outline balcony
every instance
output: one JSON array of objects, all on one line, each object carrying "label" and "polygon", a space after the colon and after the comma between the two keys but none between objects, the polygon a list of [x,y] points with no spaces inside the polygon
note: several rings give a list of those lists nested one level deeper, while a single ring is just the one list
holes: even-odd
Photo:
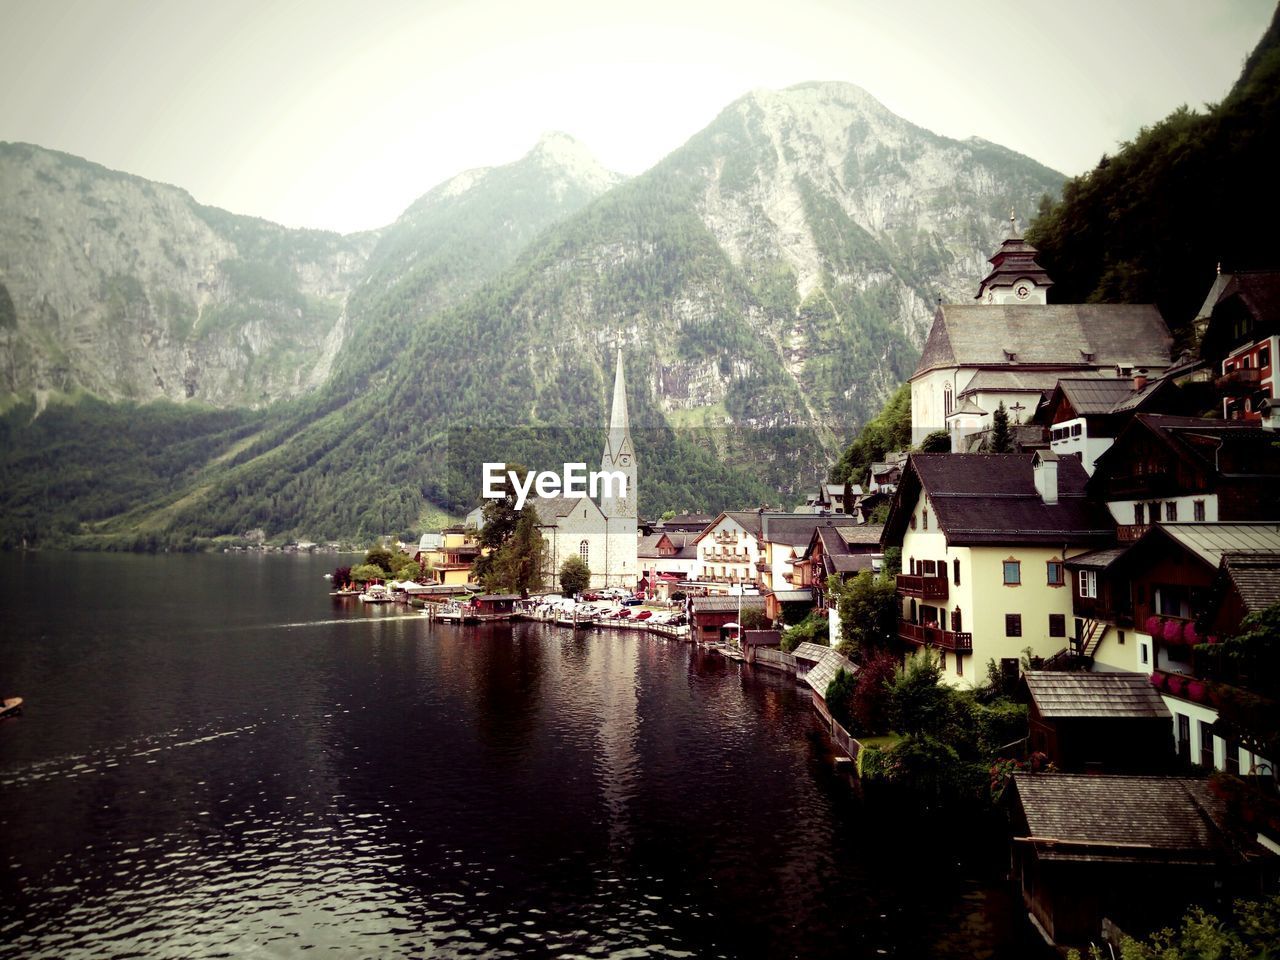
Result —
[{"label": "balcony", "polygon": [[1255,367],[1232,370],[1215,380],[1214,385],[1219,392],[1229,396],[1247,396],[1255,392],[1259,387],[1261,380],[1261,370]]},{"label": "balcony", "polygon": [[1150,528],[1150,524],[1122,524],[1117,526],[1117,540],[1123,543],[1129,543],[1139,540]]},{"label": "balcony", "polygon": [[972,653],[972,634],[967,632],[956,632],[944,630],[938,627],[912,623],[901,618],[898,623],[898,635],[901,640],[919,645],[926,645],[962,653]]},{"label": "balcony", "polygon": [[1118,499],[1145,499],[1149,498],[1160,499],[1175,495],[1179,492],[1175,472],[1166,468],[1128,476],[1118,476],[1111,479],[1107,491],[1110,497]]},{"label": "balcony", "polygon": [[948,581],[946,576],[931,576],[900,574],[897,577],[897,592],[903,596],[927,600],[945,600],[948,596]]}]

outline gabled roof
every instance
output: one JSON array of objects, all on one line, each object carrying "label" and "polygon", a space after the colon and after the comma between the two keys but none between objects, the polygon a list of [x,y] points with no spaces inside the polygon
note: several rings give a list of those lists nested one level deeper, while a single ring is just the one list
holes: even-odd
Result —
[{"label": "gabled roof", "polygon": [[1041,716],[1050,719],[1073,718],[1148,718],[1167,719],[1172,715],[1146,674],[1113,672],[1095,672],[1029,671],[1023,676],[1031,698]]},{"label": "gabled roof", "polygon": [[1137,413],[1121,432],[1114,443],[1095,462],[1094,483],[1101,485],[1114,469],[1126,474],[1130,458],[1129,445],[1137,433],[1146,432],[1167,446],[1182,460],[1193,465],[1210,477],[1263,478],[1280,476],[1280,452],[1276,445],[1280,440],[1280,433],[1247,421],[1211,419],[1147,413]]},{"label": "gabled roof", "polygon": [[1231,582],[1248,612],[1254,613],[1280,602],[1280,556],[1270,555],[1264,556],[1236,553],[1224,553],[1222,573]]},{"label": "gabled roof", "polygon": [[[639,557],[651,559],[667,559],[665,560],[696,557],[696,551],[691,547],[695,537],[694,533],[675,531],[661,531],[639,537],[637,553]],[[661,556],[658,551],[661,543],[665,538],[676,552],[667,556]]]},{"label": "gabled roof", "polygon": [[1032,774],[1014,773],[1014,800],[1020,805],[1031,835],[1021,840],[1032,843],[1041,860],[1176,863],[1186,864],[1209,863],[1232,850],[1222,829],[1226,814],[1224,801],[1217,797],[1206,779],[1051,773]]},{"label": "gabled roof", "polygon": [[1165,523],[1154,525],[1149,534],[1159,531],[1179,543],[1213,567],[1218,567],[1228,554],[1238,562],[1250,557],[1258,559],[1280,558],[1280,522],[1241,522],[1237,523]]},{"label": "gabled roof", "polygon": [[1245,316],[1249,317],[1244,334],[1245,340],[1274,333],[1280,325],[1280,271],[1258,271],[1218,275],[1196,317],[1195,324],[1205,329],[1200,345],[1202,357],[1215,362],[1241,339],[1235,327]]},{"label": "gabled roof", "polygon": [[819,695],[825,699],[828,686],[841,669],[851,674],[856,674],[858,668],[849,660],[831,648],[824,648],[824,652],[816,664],[809,670],[804,679]]},{"label": "gabled roof", "polygon": [[820,527],[829,527],[833,529],[848,529],[857,526],[857,520],[854,516],[842,514],[766,514],[760,515],[761,529],[761,539],[768,542],[796,546],[808,545],[816,529]]},{"label": "gabled roof", "polygon": [[557,496],[555,497],[532,497],[527,501],[536,508],[539,517],[543,526],[555,526],[561,518],[566,517],[576,509],[584,507],[599,513],[599,506],[588,497],[572,497]]},{"label": "gabled roof", "polygon": [[1068,456],[1057,460],[1058,503],[1046,504],[1036,490],[1033,472],[1034,454],[936,454],[912,453],[882,538],[882,544],[901,544],[921,490],[927,493],[935,519],[951,546],[975,546],[1009,544],[1108,545],[1115,539],[1115,523],[1105,508],[1085,498],[1084,491],[1088,477],[1078,459]]},{"label": "gabled roof", "polygon": [[1129,548],[1128,546],[1119,546],[1102,549],[1067,558],[1064,564],[1069,568],[1081,568],[1101,570],[1105,570],[1126,554]]},{"label": "gabled roof", "polygon": [[1094,377],[1088,378],[1072,377],[1060,379],[1056,387],[1070,404],[1077,416],[1103,415],[1111,413],[1117,404],[1133,398],[1138,391],[1134,391],[1132,379]]},{"label": "gabled roof", "polygon": [[823,557],[825,571],[829,574],[836,573],[843,574],[874,570],[874,559],[871,554],[827,555]]},{"label": "gabled roof", "polygon": [[[1009,392],[1017,393],[1036,392],[1048,395],[1059,381],[1059,374],[1054,370],[980,369],[974,374],[960,391],[958,396],[967,399],[980,392],[994,393]],[[1082,378],[1088,373],[1083,371],[1076,376]],[[1100,375],[1095,379],[1103,379]]]},{"label": "gabled roof", "polygon": [[741,600],[741,610],[763,610],[765,606],[765,599],[758,595],[745,595],[740,598],[735,595],[733,596],[692,598],[692,608],[694,613],[711,612],[737,612]]},{"label": "gabled roof", "polygon": [[792,651],[797,660],[804,660],[815,663],[821,660],[824,655],[832,649],[825,645],[806,641],[801,643]]},{"label": "gabled roof", "polygon": [[1165,368],[1170,362],[1171,335],[1158,310],[1152,305],[1112,304],[1010,304],[1002,305],[942,305],[938,309],[912,380],[931,370],[948,367],[1033,365],[1082,370],[1130,363],[1135,366]]}]

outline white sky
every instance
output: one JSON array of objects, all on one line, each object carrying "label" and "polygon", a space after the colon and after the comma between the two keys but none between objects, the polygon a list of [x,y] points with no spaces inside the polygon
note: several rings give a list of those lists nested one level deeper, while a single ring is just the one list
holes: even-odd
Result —
[{"label": "white sky", "polygon": [[1182,103],[1197,107],[1224,96],[1272,16],[1273,0],[1024,0],[1018,3],[896,0],[643,0],[417,0],[0,0],[0,140],[34,142],[188,190],[201,202],[283,223],[348,231],[383,226],[428,188],[469,167],[506,163],[526,153],[542,132],[557,128],[575,136],[615,171],[637,174],[674,149],[745,92],[814,80],[842,80],[859,84],[907,120],[951,137],[982,136],[1073,175]]}]

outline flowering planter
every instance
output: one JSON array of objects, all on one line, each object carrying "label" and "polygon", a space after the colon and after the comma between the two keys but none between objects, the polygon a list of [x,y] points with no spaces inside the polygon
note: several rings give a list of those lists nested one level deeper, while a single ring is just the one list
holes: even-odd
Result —
[{"label": "flowering planter", "polygon": [[1202,682],[1193,680],[1186,684],[1185,691],[1187,698],[1197,703],[1204,703],[1207,698],[1207,691],[1205,686]]},{"label": "flowering planter", "polygon": [[1149,678],[1152,685],[1157,689],[1164,689],[1165,685],[1165,675],[1160,672],[1153,672]]},{"label": "flowering planter", "polygon": [[1164,622],[1162,632],[1162,636],[1165,642],[1171,645],[1181,645],[1184,643],[1183,634],[1183,623],[1178,620],[1170,619]]},{"label": "flowering planter", "polygon": [[1204,642],[1204,638],[1200,637],[1194,623],[1190,621],[1185,624],[1183,631],[1183,639],[1186,644],[1190,646],[1194,646]]},{"label": "flowering planter", "polygon": [[1153,615],[1147,618],[1144,625],[1144,629],[1147,634],[1156,637],[1160,636],[1161,624],[1161,618]]}]

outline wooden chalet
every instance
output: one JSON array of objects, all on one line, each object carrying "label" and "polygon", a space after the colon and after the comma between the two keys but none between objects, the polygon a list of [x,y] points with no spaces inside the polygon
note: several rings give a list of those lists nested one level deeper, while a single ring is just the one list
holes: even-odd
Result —
[{"label": "wooden chalet", "polygon": [[1214,386],[1219,396],[1222,416],[1229,419],[1276,424],[1276,396],[1275,372],[1280,341],[1280,271],[1259,271],[1218,275],[1193,325],[1199,339],[1201,357],[1214,373]]},{"label": "wooden chalet", "polygon": [[1145,673],[1032,671],[1022,678],[1029,695],[1029,751],[1042,753],[1058,768],[1065,771],[1156,772],[1168,770],[1174,757],[1169,710]]},{"label": "wooden chalet", "polygon": [[690,601],[691,613],[691,638],[698,642],[719,642],[723,637],[723,628],[728,624],[738,622],[739,615],[751,611],[757,611],[763,614],[765,609],[765,602],[763,597],[757,595],[741,596],[695,597]]},{"label": "wooden chalet", "polygon": [[481,621],[508,620],[512,618],[515,602],[522,598],[517,594],[485,594],[473,598],[469,604],[469,609],[465,619],[473,621]]},{"label": "wooden chalet", "polygon": [[1112,446],[1099,456],[1088,488],[1090,495],[1106,503],[1118,525],[1120,540],[1136,540],[1153,524],[1172,522],[1202,522],[1280,519],[1280,432],[1262,428],[1253,422],[1216,420],[1139,413],[1121,431]]},{"label": "wooden chalet", "polygon": [[1235,896],[1260,892],[1262,870],[1272,856],[1248,837],[1231,835],[1227,828],[1225,803],[1204,779],[1060,773],[1016,773],[1007,796],[1013,825],[1012,868],[1029,913],[1054,943],[1079,946],[1099,939],[1104,917],[1132,936],[1142,936],[1165,925],[1174,926],[1192,904],[1221,909]]}]

